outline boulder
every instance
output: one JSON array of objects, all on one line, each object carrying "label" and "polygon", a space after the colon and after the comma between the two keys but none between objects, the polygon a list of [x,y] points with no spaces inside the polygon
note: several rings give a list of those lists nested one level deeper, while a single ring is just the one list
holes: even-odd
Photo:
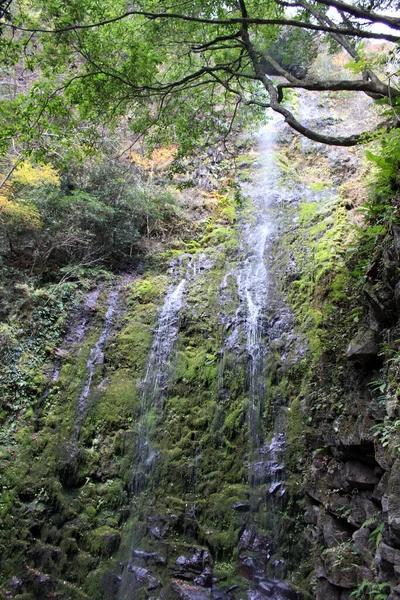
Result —
[{"label": "boulder", "polygon": [[358,461],[351,460],[345,463],[343,471],[343,476],[348,486],[352,488],[365,489],[372,488],[380,481],[380,477],[374,469]]},{"label": "boulder", "polygon": [[373,558],[373,554],[372,547],[370,541],[370,531],[366,526],[354,532],[352,538],[356,547],[363,559],[367,564],[372,564]]},{"label": "boulder", "polygon": [[382,580],[396,584],[397,582],[397,578],[395,574],[395,568],[400,568],[400,551],[384,543],[381,543],[378,548],[376,553],[375,560],[377,566]]},{"label": "boulder", "polygon": [[182,583],[181,582],[173,581],[171,586],[174,591],[177,595],[180,600],[211,600],[211,594],[203,588]]},{"label": "boulder", "polygon": [[358,361],[362,363],[367,363],[377,359],[379,348],[376,332],[370,329],[361,332],[351,341],[346,353],[347,358],[352,361]]},{"label": "boulder", "polygon": [[239,502],[235,502],[232,504],[232,508],[237,511],[240,512],[249,512],[251,508],[251,507],[249,503]]},{"label": "boulder", "polygon": [[390,473],[388,485],[388,521],[390,533],[396,544],[400,545],[400,459],[397,459],[394,463]]},{"label": "boulder", "polygon": [[325,540],[325,545],[329,548],[331,548],[349,540],[350,536],[348,529],[342,525],[342,524],[339,520],[328,514],[324,514],[326,515],[320,517],[318,524],[322,527],[324,542]]},{"label": "boulder", "polygon": [[341,600],[341,589],[335,586],[330,583],[324,578],[320,578],[317,583],[316,596],[316,600]]},{"label": "boulder", "polygon": [[338,546],[324,552],[323,559],[326,573],[326,577],[331,584],[337,587],[351,590],[358,586],[358,579],[359,567],[355,563],[356,557],[349,547],[345,546]]}]

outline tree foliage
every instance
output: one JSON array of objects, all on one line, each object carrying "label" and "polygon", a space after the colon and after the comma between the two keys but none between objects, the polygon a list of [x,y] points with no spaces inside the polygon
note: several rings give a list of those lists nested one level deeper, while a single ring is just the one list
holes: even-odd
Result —
[{"label": "tree foliage", "polygon": [[[215,131],[226,136],[230,132],[233,118],[258,117],[269,108],[281,114],[289,125],[302,134],[317,141],[339,145],[353,145],[360,141],[359,134],[343,138],[325,135],[305,127],[283,103],[286,88],[302,88],[307,90],[358,91],[395,104],[400,94],[394,76],[386,83],[360,59],[358,48],[362,40],[379,39],[397,44],[399,40],[400,19],[381,10],[387,7],[387,2],[375,2],[373,9],[362,2],[351,4],[337,0],[241,0],[217,1],[197,0],[182,5],[145,0],[128,8],[124,0],[50,0],[15,0],[11,22],[3,18],[4,26],[10,31],[1,39],[4,60],[10,71],[22,62],[25,69],[37,74],[26,88],[1,107],[0,116],[5,124],[1,136],[1,150],[6,151],[12,139],[17,140],[24,152],[44,153],[66,151],[66,133],[70,150],[82,145],[88,150],[106,127],[115,125],[123,114],[127,116],[134,136],[151,135],[158,143],[179,142],[183,149],[189,149],[206,132]],[[362,66],[360,75],[343,80],[300,78],[305,72],[304,63],[310,60],[313,44],[326,38],[343,49]],[[285,79],[278,83],[266,74],[266,64]],[[391,27],[386,33],[375,33],[370,27],[377,23]],[[303,65],[303,74],[289,69],[292,63]]]},{"label": "tree foliage", "polygon": [[16,264],[29,266],[31,270],[39,273],[71,263],[111,262],[131,256],[135,244],[143,237],[152,238],[160,236],[173,224],[177,209],[176,201],[169,192],[149,182],[140,182],[130,171],[121,173],[121,165],[110,165],[105,161],[97,160],[95,164],[90,163],[86,166],[71,166],[70,171],[62,177],[50,166],[35,166],[26,162],[20,164],[14,171],[0,195],[0,241],[1,253]]}]

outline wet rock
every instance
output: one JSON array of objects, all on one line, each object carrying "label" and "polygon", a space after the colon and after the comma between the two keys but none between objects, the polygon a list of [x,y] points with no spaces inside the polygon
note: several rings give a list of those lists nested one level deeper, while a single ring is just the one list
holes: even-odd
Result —
[{"label": "wet rock", "polygon": [[168,531],[169,527],[167,525],[162,528],[156,527],[158,526],[152,526],[148,528],[150,532],[156,539],[160,539],[164,538]]},{"label": "wet rock", "polygon": [[10,583],[10,588],[12,593],[14,594],[21,593],[22,591],[22,581],[16,577],[14,576],[13,576]]},{"label": "wet rock", "polygon": [[177,593],[179,600],[211,600],[211,593],[200,587],[173,581],[171,588]]},{"label": "wet rock", "polygon": [[239,572],[241,576],[249,580],[253,580],[254,577],[257,572],[257,566],[254,559],[245,555],[239,556]]},{"label": "wet rock", "polygon": [[368,330],[360,332],[350,343],[346,353],[347,358],[352,361],[358,361],[362,363],[369,363],[377,358],[379,352],[379,348],[376,331],[369,329]]},{"label": "wet rock", "polygon": [[280,596],[280,597],[285,598],[289,600],[299,600],[302,598],[302,594],[291,588],[285,583],[283,582],[274,582],[274,590],[277,591]]},{"label": "wet rock", "polygon": [[189,557],[182,555],[178,557],[175,563],[175,567],[173,573],[174,577],[194,582],[198,585],[203,585],[209,588],[212,584],[212,575],[210,563],[210,557],[207,550],[197,548],[192,550],[192,555]]},{"label": "wet rock", "polygon": [[267,596],[267,597],[271,597],[271,593],[273,592],[273,585],[266,581],[262,581],[257,584],[256,589]]},{"label": "wet rock", "polygon": [[142,582],[146,581],[149,575],[149,570],[146,569],[142,567],[138,567],[133,565],[128,565],[127,569],[130,572],[135,576],[136,581],[141,583]]},{"label": "wet rock", "polygon": [[142,561],[146,564],[153,564],[164,565],[166,562],[165,558],[157,552],[147,552],[135,549],[132,552],[132,557]]},{"label": "wet rock", "polygon": [[285,491],[282,486],[282,482],[278,481],[280,482],[276,482],[272,483],[268,491],[269,494],[272,495],[276,493],[278,493],[278,495],[283,495]]},{"label": "wet rock", "polygon": [[193,583],[200,586],[208,588],[212,586],[213,582],[212,571],[210,566],[207,566],[203,571],[200,576],[197,577],[193,579]]},{"label": "wet rock", "polygon": [[239,545],[239,549],[241,552],[248,551],[256,553],[262,555],[271,554],[273,550],[273,544],[271,539],[266,536],[257,533],[249,529],[245,529],[240,538]]},{"label": "wet rock", "polygon": [[161,584],[155,577],[151,576],[149,576],[148,579],[148,584],[147,589],[150,591],[156,589],[161,586]]},{"label": "wet rock", "polygon": [[237,511],[240,512],[246,512],[250,511],[251,507],[249,503],[239,502],[235,502],[232,504],[232,508]]}]

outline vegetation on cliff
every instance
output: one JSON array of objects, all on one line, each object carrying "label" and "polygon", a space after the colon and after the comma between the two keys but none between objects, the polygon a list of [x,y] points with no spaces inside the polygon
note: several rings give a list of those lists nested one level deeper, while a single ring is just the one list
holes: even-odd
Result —
[{"label": "vegetation on cliff", "polygon": [[[297,4],[296,18],[288,20],[282,4],[193,4],[188,14],[174,15],[150,2],[126,13],[120,3],[3,3],[1,45],[6,55],[2,133],[0,338],[1,378],[0,596],[30,600],[47,598],[108,600],[134,593],[136,598],[186,598],[188,593],[207,595],[215,583],[222,598],[246,598],[249,579],[255,581],[261,594],[278,577],[306,596],[327,599],[398,597],[400,562],[399,444],[400,418],[398,405],[400,264],[399,185],[400,139],[395,122],[398,92],[395,50],[385,45],[380,56],[354,43],[354,38],[372,37],[358,22],[385,22],[398,30],[398,17],[379,15],[363,6],[329,2],[341,11],[333,23],[319,1]],[[273,226],[266,239],[268,305],[262,317],[266,354],[260,364],[264,400],[255,408],[251,387],[251,356],[245,336],[243,266],[251,253],[246,246],[246,230],[258,217],[245,189],[263,170],[255,143],[242,134],[244,125],[259,117],[269,105],[306,136],[342,146],[363,139],[369,150],[320,147],[280,129],[272,165],[278,165],[280,193],[266,209]],[[185,285],[184,300],[169,324],[177,330],[166,361],[158,405],[148,407],[143,399],[163,305],[181,282]],[[347,70],[321,39],[328,29],[353,58]],[[381,97],[378,110],[345,95],[349,89]],[[364,139],[360,132],[373,130],[383,115],[389,126]],[[307,115],[295,87],[308,90]],[[286,76],[287,83],[274,83],[265,70]],[[348,138],[347,122],[356,114],[355,133]],[[293,55],[300,41],[305,46],[300,58]],[[393,31],[380,37],[398,41]]]}]

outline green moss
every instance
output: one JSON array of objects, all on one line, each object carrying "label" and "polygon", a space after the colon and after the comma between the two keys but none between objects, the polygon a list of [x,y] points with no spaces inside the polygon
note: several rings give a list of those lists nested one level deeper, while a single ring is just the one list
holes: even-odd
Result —
[{"label": "green moss", "polygon": [[87,534],[87,543],[91,553],[98,556],[108,557],[115,553],[120,543],[120,532],[111,528],[103,526]]}]

